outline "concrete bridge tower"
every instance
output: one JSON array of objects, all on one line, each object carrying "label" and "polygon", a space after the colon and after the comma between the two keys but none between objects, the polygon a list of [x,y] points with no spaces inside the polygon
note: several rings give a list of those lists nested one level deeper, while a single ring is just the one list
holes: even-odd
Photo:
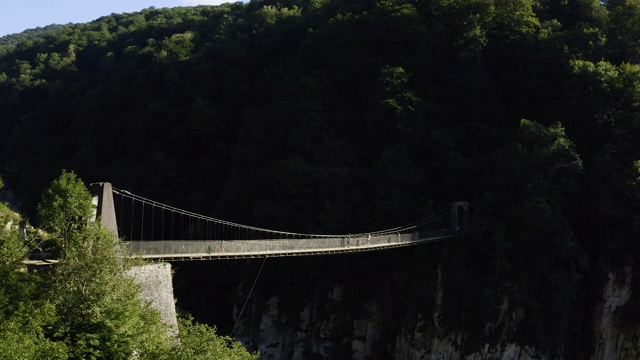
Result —
[{"label": "concrete bridge tower", "polygon": [[112,187],[110,183],[106,182],[102,182],[100,183],[94,183],[90,184],[90,191],[93,197],[92,202],[96,207],[93,221],[95,221],[99,218],[102,225],[118,237],[118,228],[116,218]]},{"label": "concrete bridge tower", "polygon": [[[140,297],[145,301],[149,301],[152,307],[156,309],[160,314],[164,322],[172,327],[168,333],[179,342],[178,334],[177,320],[172,283],[171,264],[166,263],[149,264],[140,266],[136,266],[129,270],[128,273],[140,287],[141,291]],[[107,182],[100,183],[94,183],[90,185],[90,191],[93,196],[92,202],[96,207],[94,221],[100,219],[101,224],[118,238],[118,227],[113,196],[113,190],[111,184]]]},{"label": "concrete bridge tower", "polygon": [[451,206],[450,231],[454,232],[463,230],[467,230],[469,225],[469,203],[466,201],[454,201]]}]

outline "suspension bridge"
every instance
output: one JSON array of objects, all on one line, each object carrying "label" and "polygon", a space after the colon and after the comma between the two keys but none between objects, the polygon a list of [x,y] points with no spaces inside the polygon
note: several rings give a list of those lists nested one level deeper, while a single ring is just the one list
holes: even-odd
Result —
[{"label": "suspension bridge", "polygon": [[[424,219],[407,225],[381,230],[355,234],[309,234],[274,230],[240,224],[198,214],[148,199],[114,187],[109,183],[90,184],[96,211],[95,216],[106,228],[123,239],[123,243],[134,256],[148,259],[169,261],[231,259],[319,255],[373,251],[440,241],[454,237],[468,224],[468,203],[463,201],[453,202],[451,206]],[[442,225],[447,221],[449,225],[444,229]]]}]

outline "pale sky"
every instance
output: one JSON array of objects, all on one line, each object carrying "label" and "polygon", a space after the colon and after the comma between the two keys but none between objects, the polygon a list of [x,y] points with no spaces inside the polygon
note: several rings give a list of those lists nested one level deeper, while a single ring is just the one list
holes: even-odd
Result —
[{"label": "pale sky", "polygon": [[89,22],[103,16],[115,13],[137,12],[152,6],[157,8],[182,6],[209,5],[217,5],[228,2],[233,2],[237,0],[0,0],[0,37],[8,34],[19,33],[27,29],[46,26],[52,24],[83,23]]}]

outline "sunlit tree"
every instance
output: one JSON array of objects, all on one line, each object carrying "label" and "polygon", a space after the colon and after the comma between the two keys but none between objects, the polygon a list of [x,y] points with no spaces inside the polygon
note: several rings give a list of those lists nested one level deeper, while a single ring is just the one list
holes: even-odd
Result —
[{"label": "sunlit tree", "polygon": [[76,175],[73,171],[69,172],[63,170],[62,174],[52,182],[50,186],[45,192],[37,208],[41,227],[57,236],[62,244],[71,237],[73,233],[82,230],[87,224],[92,215],[92,210],[91,195],[89,191],[82,181]]}]

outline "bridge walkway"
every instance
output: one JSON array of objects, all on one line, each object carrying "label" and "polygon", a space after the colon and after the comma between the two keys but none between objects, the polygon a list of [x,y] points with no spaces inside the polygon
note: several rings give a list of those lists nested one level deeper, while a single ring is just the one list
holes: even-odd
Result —
[{"label": "bridge walkway", "polygon": [[173,261],[180,260],[204,260],[279,257],[322,255],[351,253],[381,250],[422,244],[424,243],[441,241],[456,236],[453,234],[440,233],[423,236],[416,234],[384,235],[350,238],[298,239],[224,240],[208,240],[186,241],[174,240],[152,241],[129,241],[124,243],[131,253],[144,259]]}]

